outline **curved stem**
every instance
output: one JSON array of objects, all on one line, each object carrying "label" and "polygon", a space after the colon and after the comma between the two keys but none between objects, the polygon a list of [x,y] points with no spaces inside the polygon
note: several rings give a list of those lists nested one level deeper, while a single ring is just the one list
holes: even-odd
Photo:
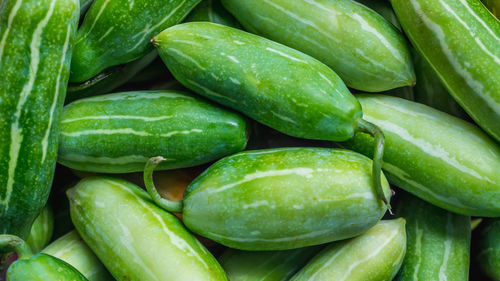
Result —
[{"label": "curved stem", "polygon": [[29,259],[32,255],[33,257],[33,253],[28,244],[18,236],[5,234],[1,234],[0,237],[0,248],[6,247],[13,248],[14,250],[18,255],[18,259]]},{"label": "curved stem", "polygon": [[375,148],[374,146],[373,162],[372,171],[373,181],[377,194],[382,201],[386,204],[389,210],[391,210],[390,201],[390,195],[386,196],[383,190],[381,179],[381,172],[385,142],[385,138],[383,133],[380,128],[373,124],[365,120],[361,119],[358,123],[358,130],[365,133],[370,134],[374,138]]},{"label": "curved stem", "polygon": [[153,177],[153,171],[161,162],[165,160],[162,156],[158,156],[156,157],[150,158],[146,164],[144,171],[144,181],[147,191],[150,195],[155,203],[162,208],[170,212],[178,213],[182,213],[183,207],[183,201],[174,201],[161,197],[156,188],[154,184]]}]

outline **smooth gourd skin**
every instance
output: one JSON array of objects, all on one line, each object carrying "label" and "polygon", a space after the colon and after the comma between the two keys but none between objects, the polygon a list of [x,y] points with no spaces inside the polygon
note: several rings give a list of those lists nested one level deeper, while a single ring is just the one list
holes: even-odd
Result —
[{"label": "smooth gourd skin", "polygon": [[60,259],[71,265],[75,268],[90,281],[109,281],[114,280],[113,278],[88,246],[84,242],[76,230],[72,230],[72,231],[54,241],[42,251],[44,253]]},{"label": "smooth gourd skin", "polygon": [[414,84],[415,78],[408,44],[401,33],[380,15],[363,5],[352,0],[324,0],[302,1],[276,0],[222,0],[223,5],[232,13],[247,30],[288,46],[308,54],[324,63],[333,69],[349,87],[368,92],[378,92]]},{"label": "smooth gourd skin", "polygon": [[109,67],[130,62],[144,56],[153,49],[150,43],[151,38],[166,28],[181,22],[192,9],[198,4],[201,0],[183,0],[161,1],[137,0],[133,1],[123,0],[95,0],[87,12],[84,20],[78,31],[71,64],[70,82],[82,82],[90,79]]},{"label": "smooth gourd skin", "polygon": [[[450,211],[466,215],[492,217],[500,217],[500,147],[482,131],[473,125],[462,120],[424,105],[398,98],[379,95],[357,95],[357,99],[361,102],[366,120],[379,126],[384,133],[386,140],[383,167],[385,175],[391,183],[437,206]],[[350,141],[345,146],[369,156],[372,152],[368,147],[373,141],[368,135],[359,133]]]},{"label": "smooth gourd skin", "polygon": [[39,216],[35,220],[31,228],[30,233],[26,242],[34,253],[40,252],[49,242],[52,236],[53,231],[54,227],[54,218],[52,210],[47,204],[42,210]]},{"label": "smooth gourd skin", "polygon": [[255,35],[236,29],[216,24],[203,22],[181,24],[167,29],[153,39],[161,57],[176,79],[188,88],[208,98],[244,113],[259,122],[292,136],[312,139],[333,140],[346,140],[353,136],[358,121],[362,116],[361,108],[358,102],[350,93],[340,78],[328,67],[311,57],[290,48]]},{"label": "smooth gourd skin", "polygon": [[[357,153],[348,150],[319,148],[284,148],[242,152],[225,158],[214,164],[191,183],[186,190],[184,198],[183,221],[188,228],[196,233],[232,248],[255,251],[292,249],[344,239],[359,235],[377,223],[386,211],[386,207],[377,196],[372,183],[371,160]],[[381,179],[385,194],[390,193],[388,183],[382,175]]]},{"label": "smooth gourd skin", "polygon": [[114,277],[117,281],[182,280],[188,281],[195,280],[227,280],[223,270],[211,254],[184,226],[174,215],[157,207],[145,191],[133,184],[123,180],[109,177],[90,177],[80,181],[76,186],[67,192],[70,203],[71,218],[80,235]]},{"label": "smooth gourd skin", "polygon": [[477,124],[500,143],[500,78],[500,47],[500,21],[493,16],[479,0],[390,0],[405,32],[421,55],[429,62],[453,97]]},{"label": "smooth gourd skin", "polygon": [[[389,2],[385,0],[354,0],[374,10],[388,21],[394,25],[397,29],[401,31],[402,29],[398,19],[395,14],[390,3],[391,2]],[[417,80],[418,82],[418,77]]]},{"label": "smooth gourd skin", "polygon": [[0,5],[0,153],[0,233],[14,234],[24,239],[28,236],[32,223],[47,202],[56,162],[59,124],[69,72],[72,47],[78,19],[79,5],[78,0],[3,0]]},{"label": "smooth gourd skin", "polygon": [[383,281],[392,280],[396,274],[404,258],[406,249],[406,243],[405,220],[401,218],[398,219],[381,221],[376,225],[364,233],[354,238],[333,243],[323,250],[310,261],[306,266],[290,279],[292,281],[300,281],[305,280],[312,281],[335,280],[364,281]]},{"label": "smooth gourd skin", "polygon": [[61,124],[59,155],[58,162],[73,169],[96,172],[111,173],[122,173],[143,171],[145,164],[149,158],[160,155],[168,159],[161,164],[159,169],[172,169],[200,165],[243,150],[247,141],[247,121],[239,114],[218,107],[196,96],[177,91],[140,91],[109,94],[75,101],[65,107]]},{"label": "smooth gourd skin", "polygon": [[54,281],[88,281],[85,277],[72,266],[61,260],[46,254],[40,253],[28,259],[15,261],[10,267],[7,272],[7,281],[45,281],[49,280]]},{"label": "smooth gourd skin", "polygon": [[489,276],[492,280],[496,281],[500,281],[500,219],[492,219],[486,222],[486,226],[482,229],[481,234],[479,240],[479,246],[478,263],[483,272]]},{"label": "smooth gourd skin", "polygon": [[299,270],[316,254],[324,247],[320,245],[290,250],[278,251],[243,251],[229,248],[219,257],[219,261],[230,281],[281,281],[288,280]]},{"label": "smooth gourd skin", "polygon": [[469,277],[470,249],[471,235],[471,224],[470,217],[457,214],[441,209],[415,197],[411,194],[405,193],[399,201],[396,212],[397,215],[402,217],[406,220],[407,246],[406,254],[403,263],[395,281],[442,280],[467,281]]},{"label": "smooth gourd skin", "polygon": [[220,0],[202,0],[190,13],[185,19],[184,22],[194,22],[203,21],[215,23],[237,28],[240,28],[241,26],[234,16],[227,11],[221,4]]}]

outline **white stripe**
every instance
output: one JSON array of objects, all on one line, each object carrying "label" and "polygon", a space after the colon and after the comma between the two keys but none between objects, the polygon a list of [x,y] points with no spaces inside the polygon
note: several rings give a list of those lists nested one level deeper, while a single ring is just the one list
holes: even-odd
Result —
[{"label": "white stripe", "polygon": [[230,101],[232,103],[236,103],[236,100],[233,99],[224,95],[219,94],[211,90],[192,80],[188,79],[186,79],[187,82],[192,85],[198,88],[205,93],[205,95],[211,96],[216,98],[223,99]]},{"label": "white stripe", "polygon": [[122,128],[118,129],[102,129],[84,130],[73,132],[61,132],[60,134],[65,136],[72,137],[77,137],[89,135],[94,135],[99,134],[106,135],[125,134],[129,134],[138,136],[153,137],[168,137],[179,134],[183,134],[186,135],[192,133],[202,133],[204,130],[197,129],[183,130],[177,131],[173,131],[166,133],[161,134],[151,133],[144,131],[138,131],[131,128]]},{"label": "white stripe", "polygon": [[[96,24],[99,19],[107,6],[109,4],[110,0],[104,0],[104,2],[100,8],[96,17],[92,23],[85,36],[81,36],[75,43],[75,45],[84,40],[85,40],[92,31]],[[92,7],[90,9],[94,10],[92,8]],[[87,13],[88,15],[88,12]]]},{"label": "white stripe", "polygon": [[335,230],[329,229],[325,229],[327,230],[322,230],[309,232],[304,234],[301,234],[293,236],[273,238],[250,238],[246,236],[244,237],[232,237],[219,234],[207,231],[207,233],[214,237],[227,240],[239,242],[285,242],[292,241],[296,242],[298,239],[302,240],[310,238],[315,238],[334,231]]},{"label": "white stripe", "polygon": [[[204,67],[197,61],[191,57],[187,55],[181,51],[177,49],[173,48],[168,48],[167,50],[176,54],[181,57],[186,59],[187,60],[191,62],[198,68],[203,71],[207,69]],[[174,57],[176,56],[171,56]]]},{"label": "white stripe", "polygon": [[114,28],[114,26],[110,28],[105,32],[105,34],[100,37],[97,41],[98,42],[100,42],[112,32]]},{"label": "white stripe", "polygon": [[141,116],[119,115],[104,115],[102,116],[90,116],[82,117],[67,119],[62,120],[61,123],[68,123],[80,121],[91,120],[116,120],[123,119],[128,120],[132,120],[153,121],[151,122],[165,120],[175,117],[171,115],[167,116],[149,117]]},{"label": "white stripe", "polygon": [[22,128],[20,126],[19,121],[22,109],[27,99],[33,88],[35,79],[37,74],[40,57],[39,50],[41,43],[41,38],[43,30],[46,26],[51,17],[54,10],[56,0],[52,0],[49,10],[46,15],[37,26],[32,37],[30,47],[30,73],[27,84],[24,85],[22,91],[19,95],[19,99],[13,119],[15,120],[11,125],[11,137],[9,155],[8,177],[7,181],[5,197],[1,202],[5,204],[4,211],[7,211],[9,207],[9,203],[13,188],[15,172],[19,155],[20,147],[24,137]]},{"label": "white stripe", "polygon": [[446,271],[450,254],[452,246],[453,238],[453,234],[452,217],[452,213],[448,212],[446,214],[447,218],[446,231],[446,239],[444,243],[445,251],[444,250],[443,261],[439,270],[439,280],[442,281],[447,281],[448,279],[447,278]]},{"label": "white stripe", "polygon": [[423,230],[419,227],[418,220],[415,220],[415,243],[415,255],[418,258],[414,268],[413,280],[417,281],[418,279],[418,275],[421,263],[421,254],[422,240]]},{"label": "white stripe", "polygon": [[192,97],[184,94],[174,92],[156,91],[151,91],[147,93],[143,92],[126,92],[117,94],[113,94],[97,96],[89,98],[81,99],[75,101],[70,104],[71,105],[82,103],[93,102],[109,101],[124,100],[135,100],[150,99],[171,98],[175,98],[196,99]]},{"label": "white stripe", "polygon": [[66,84],[66,81],[61,81],[61,77],[69,46],[70,37],[72,25],[71,24],[67,26],[67,30],[66,37],[61,58],[60,65],[58,72],[58,75],[56,81],[56,87],[52,103],[51,108],[49,112],[49,121],[44,137],[42,141],[42,158],[41,162],[43,163],[45,161],[46,155],[48,148],[48,140],[52,127],[53,119],[55,112],[57,103],[59,99],[60,93],[59,94],[61,82],[62,83]]},{"label": "white stripe", "polygon": [[291,60],[307,64],[308,63],[304,61],[289,55],[282,52],[278,50],[268,47],[265,49],[271,52],[275,53],[283,57],[291,59]]},{"label": "white stripe", "polygon": [[12,26],[12,23],[22,3],[22,0],[17,0],[13,8],[10,12],[7,24],[7,28],[5,29],[4,33],[0,42],[0,63],[1,65],[3,54],[4,48],[10,31]]},{"label": "white stripe", "polygon": [[485,29],[500,43],[500,39],[495,32],[491,29],[490,30],[490,26],[483,21],[470,7],[465,0],[459,0],[467,9],[474,18],[478,20]]},{"label": "white stripe", "polygon": [[[76,162],[91,163],[102,164],[125,165],[133,163],[146,163],[151,157],[139,155],[129,155],[112,158],[113,157],[97,157],[81,155],[82,154],[67,153],[69,154],[59,155],[59,158],[62,160]],[[166,159],[167,161],[171,161],[173,159]]]}]

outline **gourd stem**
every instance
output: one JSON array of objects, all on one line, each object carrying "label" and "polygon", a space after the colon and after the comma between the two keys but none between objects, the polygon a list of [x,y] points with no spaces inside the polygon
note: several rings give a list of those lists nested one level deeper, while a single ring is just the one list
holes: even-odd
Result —
[{"label": "gourd stem", "polygon": [[360,119],[358,123],[358,130],[362,132],[366,133],[370,135],[374,138],[375,148],[374,146],[373,163],[372,170],[373,182],[378,196],[387,206],[389,210],[391,210],[390,201],[390,195],[386,196],[383,189],[381,181],[381,172],[385,142],[385,138],[383,133],[380,128],[373,124],[365,120]]},{"label": "gourd stem", "polygon": [[150,158],[146,164],[144,171],[144,181],[147,191],[150,195],[155,203],[162,208],[170,212],[178,213],[182,213],[183,207],[183,201],[174,201],[161,197],[156,188],[154,184],[153,175],[154,170],[161,162],[165,160],[162,156],[158,156],[156,157]]},{"label": "gourd stem", "polygon": [[2,234],[0,236],[0,248],[13,248],[14,250],[18,255],[18,259],[20,260],[24,259],[28,259],[33,256],[33,253],[29,246],[24,240],[19,237],[14,235]]}]

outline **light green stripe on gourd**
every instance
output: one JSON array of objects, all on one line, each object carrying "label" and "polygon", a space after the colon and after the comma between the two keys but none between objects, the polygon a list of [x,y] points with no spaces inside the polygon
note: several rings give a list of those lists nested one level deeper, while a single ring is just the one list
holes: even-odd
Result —
[{"label": "light green stripe on gourd", "polygon": [[391,5],[388,1],[384,0],[354,0],[357,2],[361,3],[366,6],[372,9],[382,16],[388,21],[394,25],[398,30],[402,31],[402,28],[393,10]]},{"label": "light green stripe on gourd", "polygon": [[493,281],[500,281],[500,219],[491,219],[485,222],[485,226],[481,231],[479,238],[478,257],[477,255],[478,264],[482,271],[490,277]]},{"label": "light green stripe on gourd", "polygon": [[126,63],[136,60],[150,52],[153,48],[150,43],[151,38],[166,28],[181,22],[192,9],[198,4],[201,0],[183,0],[161,1],[137,0],[132,1],[126,0],[95,0],[86,14],[83,22],[78,31],[71,64],[70,82],[82,82],[90,79],[109,67]]},{"label": "light green stripe on gourd", "polygon": [[397,215],[406,219],[407,245],[407,250],[403,263],[395,281],[444,280],[463,281],[467,281],[469,277],[471,231],[470,217],[452,213],[429,204],[407,193],[399,200],[396,212]]},{"label": "light green stripe on gourd", "polygon": [[338,75],[321,62],[303,53],[267,39],[230,27],[206,22],[183,23],[167,29],[154,38],[152,42],[158,49],[159,54],[175,78],[188,88],[210,99],[242,112],[257,121],[291,136],[312,139],[342,141],[350,138],[358,131],[368,132],[377,140],[374,147],[373,180],[378,196],[389,205],[388,195],[384,194],[380,181],[381,158],[383,154],[383,135],[377,127],[362,119],[362,112],[359,103],[351,94]]},{"label": "light green stripe on gourd", "polygon": [[292,281],[313,281],[336,280],[363,281],[385,281],[392,280],[396,274],[402,262],[405,255],[406,243],[405,220],[401,218],[398,219],[381,221],[371,229],[357,237],[339,242],[333,243],[322,251],[309,262],[306,266],[290,279]]},{"label": "light green stripe on gourd", "polygon": [[333,69],[349,87],[368,92],[378,92],[404,86],[413,85],[415,80],[411,58],[407,42],[399,31],[381,16],[367,7],[352,0],[310,0],[306,1],[266,0],[245,1],[235,0],[222,0],[223,5],[232,13],[247,30],[311,55],[324,63]]},{"label": "light green stripe on gourd", "polygon": [[450,93],[454,98],[477,124],[500,143],[500,78],[500,21],[493,16],[479,0],[390,0],[404,30],[417,50],[430,64]]},{"label": "light green stripe on gourd", "polygon": [[[348,238],[361,234],[379,221],[386,211],[387,207],[379,198],[372,183],[371,160],[360,154],[348,150],[321,148],[284,148],[241,152],[218,161],[193,181],[186,190],[183,201],[171,201],[160,198],[152,183],[152,171],[157,163],[155,157],[146,166],[144,177],[147,188],[157,204],[174,212],[182,212],[184,224],[192,231],[229,247],[244,250],[261,251],[294,249]],[[390,190],[385,178],[382,174],[381,179],[383,190],[390,198]]]},{"label": "light green stripe on gourd", "polygon": [[237,28],[240,28],[241,26],[237,20],[223,7],[219,0],[202,0],[191,12],[185,19],[184,22],[190,22],[205,21],[224,25]]},{"label": "light green stripe on gourd", "polygon": [[56,162],[59,124],[69,73],[69,68],[74,37],[78,19],[79,5],[78,0],[2,0],[0,6],[0,171],[0,233],[14,234],[24,239],[28,237],[31,225],[46,203],[49,194]]},{"label": "light green stripe on gourd", "polygon": [[182,280],[188,281],[197,280],[227,280],[224,272],[216,260],[210,253],[184,226],[175,216],[157,207],[151,200],[150,196],[140,188],[124,180],[107,177],[91,177],[82,180],[67,192],[71,207],[70,208],[72,220],[79,233],[87,244],[99,258],[117,281]]},{"label": "light green stripe on gourd", "polygon": [[236,113],[218,107],[198,97],[178,91],[140,91],[109,94],[75,101],[65,107],[61,124],[59,155],[58,162],[73,169],[106,173],[122,173],[142,171],[148,159],[154,156],[160,155],[168,159],[159,168],[170,169],[200,165],[243,150],[247,141],[247,121]]},{"label": "light green stripe on gourd", "polygon": [[313,246],[311,247],[301,248],[292,250],[278,251],[243,251],[229,248],[219,257],[219,261],[230,281],[283,281],[288,280],[299,270],[316,254],[321,250],[322,246]]},{"label": "light green stripe on gourd", "polygon": [[90,281],[109,281],[114,280],[104,266],[85,243],[76,230],[74,230],[59,238],[46,247],[42,252],[62,260],[76,268],[81,273]]},{"label": "light green stripe on gourd", "polygon": [[490,11],[499,19],[500,19],[500,1],[496,0],[481,0]]},{"label": "light green stripe on gourd", "polygon": [[54,225],[54,219],[53,215],[52,210],[47,204],[42,210],[40,214],[35,220],[30,231],[28,238],[26,241],[29,246],[34,253],[40,252],[49,242],[52,236]]},{"label": "light green stripe on gourd", "polygon": [[[379,126],[385,134],[386,140],[383,168],[388,180],[393,184],[441,208],[464,215],[494,217],[500,216],[500,147],[480,129],[469,123],[457,118],[424,105],[402,99],[380,95],[357,95],[358,100],[362,103],[365,119]],[[371,155],[369,147],[371,139],[368,135],[359,133],[353,140],[348,142],[346,146],[367,156]]]}]

